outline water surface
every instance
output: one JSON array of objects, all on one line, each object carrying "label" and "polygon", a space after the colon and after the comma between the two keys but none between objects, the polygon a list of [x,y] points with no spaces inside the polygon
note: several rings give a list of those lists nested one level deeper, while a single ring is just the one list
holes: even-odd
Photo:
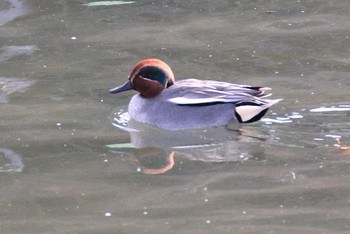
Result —
[{"label": "water surface", "polygon": [[[76,1],[6,0],[0,3],[0,105],[1,112],[0,179],[1,186],[0,207],[1,233],[348,233],[350,228],[350,190],[349,183],[350,149],[349,93],[350,87],[350,3],[346,1],[277,1],[137,1],[122,5],[103,6],[85,5],[94,1]],[[194,77],[246,84],[269,86],[273,89],[273,98],[285,99],[270,110],[262,121],[232,129],[223,127],[181,132],[166,132],[149,126],[129,125],[126,115],[126,107],[133,92],[109,95],[108,90],[126,80],[132,65],[142,58],[157,57],[168,62],[178,79]]]}]

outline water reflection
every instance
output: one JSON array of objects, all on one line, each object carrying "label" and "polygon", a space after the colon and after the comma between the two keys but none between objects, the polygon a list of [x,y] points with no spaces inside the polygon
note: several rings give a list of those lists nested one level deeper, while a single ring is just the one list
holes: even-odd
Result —
[{"label": "water reflection", "polygon": [[[261,119],[266,125],[283,124],[279,129],[279,133],[275,135],[276,144],[283,145],[290,147],[307,148],[307,147],[320,148],[326,148],[333,147],[340,150],[344,154],[349,154],[349,147],[347,143],[341,143],[341,139],[347,142],[350,137],[349,132],[349,124],[348,117],[350,113],[350,105],[346,104],[335,104],[327,106],[317,107],[307,109],[304,108],[299,111],[293,111],[289,114],[285,114],[280,116],[273,112],[273,117]],[[295,131],[293,129],[295,128],[300,130]]]},{"label": "water reflection", "polygon": [[134,156],[133,158],[134,162],[138,164],[140,166],[138,170],[145,174],[162,174],[170,170],[174,167],[174,156],[175,152],[173,151],[169,152],[164,149],[155,147],[148,147],[150,148],[145,148],[139,149],[134,152]]},{"label": "water reflection", "polygon": [[[15,92],[24,92],[28,87],[32,86],[35,82],[34,80],[30,80],[23,78],[18,78],[0,77],[0,103],[4,103],[8,102],[9,95]],[[23,45],[21,46],[5,46],[1,48],[0,53],[0,63],[5,62],[12,59],[16,59],[16,57],[23,55],[30,55],[39,49],[36,45]],[[1,16],[1,11],[0,14]]]},{"label": "water reflection", "polygon": [[15,92],[23,92],[29,87],[31,86],[36,82],[34,81],[21,78],[12,78],[0,77],[0,103],[4,103],[8,102],[9,95]]},{"label": "water reflection", "polygon": [[22,1],[18,0],[5,0],[6,3],[8,3],[8,4],[4,4],[5,6],[7,5],[6,9],[2,10],[0,10],[0,26],[5,24],[24,14],[25,14],[25,9],[23,4]]},{"label": "water reflection", "polygon": [[[155,233],[222,233],[229,230],[241,233],[349,233],[350,159],[347,148],[350,144],[350,130],[349,111],[309,112],[313,109],[349,104],[349,43],[350,1],[142,1],[127,5],[110,7],[102,6],[90,7],[81,5],[99,0],[70,1],[18,0],[1,0],[0,5],[1,42],[0,49],[1,91],[8,100],[1,104],[1,139],[4,150],[0,152],[1,182],[1,233],[49,233],[55,230],[65,233]],[[241,132],[222,128],[216,130],[229,136],[214,140],[204,132],[197,132],[198,145],[186,141],[171,147],[150,147],[136,148],[130,144],[129,132],[112,127],[107,117],[116,106],[128,103],[131,93],[111,98],[105,89],[115,83],[124,81],[130,64],[138,59],[155,55],[171,62],[175,72],[185,77],[192,76],[236,83],[263,84],[273,88],[275,95],[286,100],[266,115],[271,120],[243,126]],[[4,14],[14,2],[26,8],[26,16],[3,18]],[[24,82],[29,80],[37,81],[26,93],[21,93],[14,81]],[[134,133],[132,142],[147,143]],[[34,45],[39,49],[30,54],[34,47],[12,47]],[[120,147],[108,148],[104,145],[115,143]],[[158,142],[168,136],[159,134]],[[209,140],[198,139],[201,135]]]},{"label": "water reflection", "polygon": [[348,155],[350,155],[350,145],[344,145],[341,143],[340,138],[336,138],[336,144],[334,144],[334,148],[335,147],[341,150],[343,154]]},{"label": "water reflection", "polygon": [[140,167],[139,171],[148,174],[156,174],[163,173],[174,167],[174,157],[184,157],[190,160],[209,162],[229,162],[242,161],[250,159],[259,160],[265,158],[263,149],[260,145],[265,142],[267,133],[253,128],[247,128],[243,130],[236,129],[237,126],[219,127],[215,128],[201,129],[181,130],[175,131],[160,129],[149,125],[143,124],[129,118],[128,114],[122,109],[114,114],[113,125],[119,128],[129,132],[131,145],[119,144],[112,144],[107,146],[119,151],[125,149],[130,153],[130,145],[132,149],[131,154],[133,159]]},{"label": "water reflection", "polygon": [[20,46],[6,46],[1,48],[0,55],[0,62],[6,61],[11,59],[17,56],[24,55],[30,55],[34,53],[34,52],[38,50],[38,47],[35,45],[22,45]]},{"label": "water reflection", "polygon": [[346,112],[350,111],[350,105],[335,105],[333,106],[325,107],[321,107],[315,108],[310,110],[310,112],[318,113],[331,112]]},{"label": "water reflection", "polygon": [[5,161],[1,160],[0,168],[0,172],[22,172],[24,165],[22,161],[22,156],[16,153],[12,150],[7,148],[0,148],[0,154],[2,159]]},{"label": "water reflection", "polygon": [[[293,119],[299,119],[303,118],[303,114],[302,116],[299,112],[293,112],[290,114],[286,114],[283,116],[277,116],[274,118],[262,118],[261,121],[265,122],[266,124],[279,123],[283,123],[281,124],[288,123],[292,123],[293,121]],[[275,113],[273,113],[273,115],[278,115]]]},{"label": "water reflection", "polygon": [[[163,173],[173,168],[176,163],[176,157],[184,157],[190,160],[209,162],[237,162],[251,159],[258,160],[262,160],[266,159],[265,151],[266,147],[275,146],[289,148],[326,148],[333,147],[345,154],[349,154],[349,146],[345,143],[340,144],[340,139],[344,139],[346,143],[348,137],[347,132],[346,125],[340,116],[336,120],[330,121],[328,112],[334,111],[336,112],[343,111],[348,114],[349,105],[342,104],[329,107],[302,109],[281,114],[271,113],[269,118],[262,118],[262,125],[257,126],[251,125],[238,129],[236,125],[231,129],[227,127],[221,127],[205,129],[186,130],[174,131],[161,129],[137,122],[129,117],[125,107],[115,112],[113,119],[113,125],[129,133],[130,135],[130,143],[127,148],[132,148],[131,156],[134,162],[138,164],[140,171],[146,174],[154,174]],[[125,144],[108,145],[112,148],[120,150],[126,146]],[[310,113],[318,112],[317,116],[308,115]],[[327,112],[327,115],[320,115],[320,112]],[[275,130],[278,125],[278,131]]]}]

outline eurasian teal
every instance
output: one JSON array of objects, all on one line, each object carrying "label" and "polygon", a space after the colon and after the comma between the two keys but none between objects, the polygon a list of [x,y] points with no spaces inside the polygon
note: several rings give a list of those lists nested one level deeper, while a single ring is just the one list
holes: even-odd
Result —
[{"label": "eurasian teal", "polygon": [[245,85],[241,85],[218,81],[208,80],[188,79],[175,82],[174,74],[169,66],[163,61],[156,59],[146,59],[137,63],[132,70],[127,82],[109,91],[113,94],[132,89],[137,90],[139,94],[134,95],[129,103],[128,110],[130,117],[140,122],[150,124],[160,128],[174,130],[185,129],[204,128],[223,125],[227,125],[233,123],[250,123],[260,120],[265,114],[270,107],[282,99],[276,99],[272,100],[263,98],[271,95],[264,93],[271,88]]}]

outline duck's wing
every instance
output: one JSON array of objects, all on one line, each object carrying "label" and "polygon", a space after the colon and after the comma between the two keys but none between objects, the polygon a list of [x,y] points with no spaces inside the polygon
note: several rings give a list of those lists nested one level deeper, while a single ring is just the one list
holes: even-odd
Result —
[{"label": "duck's wing", "polygon": [[172,86],[167,90],[169,95],[166,99],[170,102],[180,105],[208,105],[220,103],[233,103],[234,105],[235,115],[238,121],[242,123],[247,123],[254,122],[262,118],[269,108],[273,105],[282,100],[282,99],[271,100],[262,98],[272,95],[264,93],[271,88],[263,87],[254,87],[246,85],[238,85],[224,82],[212,81],[204,81],[191,79],[189,80],[181,81]]},{"label": "duck's wing", "polygon": [[188,79],[186,80],[178,81],[175,85],[171,86],[168,91],[169,95],[167,98],[168,101],[179,105],[195,105],[215,103],[233,103],[237,104],[243,102],[253,102],[257,105],[262,105],[266,103],[261,98],[271,95],[264,93],[271,88],[263,87],[254,87],[246,85],[240,85],[217,81],[207,80]]}]

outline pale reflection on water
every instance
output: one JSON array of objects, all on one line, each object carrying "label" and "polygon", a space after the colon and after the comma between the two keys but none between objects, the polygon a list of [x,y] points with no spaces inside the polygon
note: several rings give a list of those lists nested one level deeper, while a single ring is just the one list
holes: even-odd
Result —
[{"label": "pale reflection on water", "polygon": [[[76,1],[6,0],[0,2],[0,173],[1,193],[0,197],[1,233],[349,233],[350,162],[349,81],[350,73],[349,43],[350,1],[225,1],[133,1],[129,4],[106,6],[83,0]],[[238,130],[222,127],[194,131],[168,132],[131,122],[126,118],[126,107],[133,92],[112,96],[108,94],[108,89],[125,81],[133,64],[146,57],[157,57],[167,62],[173,69],[177,80],[192,77],[271,87],[274,98],[283,98],[282,102],[274,106],[261,122],[240,126]]]},{"label": "pale reflection on water", "polygon": [[6,0],[1,3],[0,7],[3,6],[5,6],[3,10],[3,8],[0,8],[0,26],[5,24],[24,14],[25,12],[25,7],[23,6],[23,2],[20,0]]},{"label": "pale reflection on water", "polygon": [[[261,160],[265,158],[264,153],[263,144],[278,145],[292,147],[302,148],[308,145],[312,145],[319,148],[333,146],[336,148],[341,148],[339,142],[342,136],[333,134],[325,134],[322,127],[318,132],[313,124],[308,132],[306,127],[304,132],[296,133],[292,136],[287,132],[283,133],[283,131],[277,132],[273,129],[269,129],[268,125],[277,124],[291,124],[295,121],[302,125],[306,123],[302,122],[303,115],[298,112],[293,112],[280,117],[275,113],[271,113],[271,118],[263,118],[262,120],[267,126],[251,127],[236,126],[232,130],[226,126],[206,129],[184,130],[174,131],[161,129],[145,124],[140,123],[130,118],[126,110],[128,107],[122,107],[113,114],[112,123],[114,126],[130,133],[130,145],[124,143],[118,144],[109,144],[108,147],[115,149],[119,152],[125,149],[129,150],[130,147],[136,149],[130,154],[132,159],[136,154],[141,156],[143,151],[146,159],[150,159],[146,162],[147,166],[143,165],[141,160],[136,160],[141,166],[140,171],[150,174],[155,174],[164,173],[171,169],[174,165],[173,154],[184,156],[192,160],[208,162],[224,162],[248,160],[248,159]],[[338,105],[341,107],[326,107],[310,109],[309,112],[318,112],[347,111],[347,105]],[[152,164],[158,165],[160,157],[164,163],[158,168]],[[153,154],[149,152],[154,152],[154,161],[151,159]],[[152,173],[147,169],[154,168]],[[333,127],[332,132],[338,130]],[[301,110],[307,114],[306,109]]]},{"label": "pale reflection on water", "polygon": [[13,150],[4,148],[0,148],[1,157],[0,172],[22,172],[24,165],[22,161],[22,156],[17,154]]}]

